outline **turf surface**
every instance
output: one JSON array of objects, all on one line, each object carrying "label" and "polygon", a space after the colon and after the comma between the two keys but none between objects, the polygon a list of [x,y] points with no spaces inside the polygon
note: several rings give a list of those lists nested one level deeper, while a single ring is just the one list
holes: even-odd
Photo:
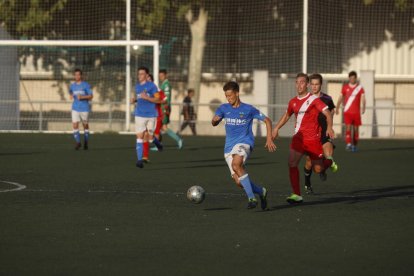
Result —
[{"label": "turf surface", "polygon": [[[180,151],[165,137],[166,150],[161,153],[151,153],[151,163],[140,169],[135,167],[134,137],[117,135],[93,135],[89,151],[74,151],[71,135],[19,134],[0,134],[0,180],[15,182],[27,186],[23,191],[3,192],[17,187],[0,182],[0,275],[89,275],[93,273],[103,275],[251,275],[258,272],[270,275],[379,275],[411,275],[414,270],[412,259],[414,248],[414,172],[412,158],[414,154],[414,140],[376,140],[362,141],[358,153],[345,152],[343,143],[338,141],[335,156],[341,170],[336,174],[329,173],[327,182],[320,182],[318,175],[313,176],[315,195],[305,197],[305,203],[291,208],[284,199],[290,192],[287,169],[288,139],[277,140],[278,149],[276,153],[267,153],[263,148],[264,140],[258,138],[255,149],[248,163],[248,170],[252,180],[267,187],[269,191],[270,211],[246,210],[246,198],[232,182],[223,157],[224,137],[185,137],[185,148]],[[184,194],[191,185],[202,185],[207,191],[206,199],[200,206],[189,203]]]}]

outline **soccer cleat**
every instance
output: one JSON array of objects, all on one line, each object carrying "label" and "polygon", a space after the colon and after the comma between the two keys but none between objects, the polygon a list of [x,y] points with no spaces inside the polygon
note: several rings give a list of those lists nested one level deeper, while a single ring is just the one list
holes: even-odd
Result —
[{"label": "soccer cleat", "polygon": [[142,160],[138,160],[136,163],[136,167],[141,168],[145,167],[144,166],[144,164]]},{"label": "soccer cleat", "polygon": [[263,187],[262,190],[262,195],[260,195],[261,206],[262,210],[266,210],[267,208],[267,189]]},{"label": "soccer cleat", "polygon": [[291,194],[290,196],[286,198],[287,202],[290,204],[298,204],[303,202],[303,198],[300,196],[296,194]]},{"label": "soccer cleat", "polygon": [[357,152],[358,150],[356,146],[354,145],[352,145],[351,150],[353,152]]},{"label": "soccer cleat", "polygon": [[305,190],[306,194],[313,194],[314,193],[313,190],[312,186],[310,184],[309,186],[305,185]]},{"label": "soccer cleat", "polygon": [[75,146],[75,150],[79,150],[82,146],[81,143],[76,143]]},{"label": "soccer cleat", "polygon": [[183,145],[183,140],[180,138],[178,142],[178,149],[182,149]]},{"label": "soccer cleat", "polygon": [[85,149],[83,150],[88,150],[88,143],[85,142],[83,148]]},{"label": "soccer cleat", "polygon": [[247,209],[253,209],[257,207],[257,200],[254,198],[250,198],[247,206]]},{"label": "soccer cleat", "polygon": [[[321,181],[326,181],[327,179],[327,175],[325,170],[321,172],[320,172],[319,176],[320,176]],[[332,169],[332,166],[331,167]]]},{"label": "soccer cleat", "polygon": [[150,163],[150,159],[149,161],[148,157],[143,157],[142,161],[145,163]]},{"label": "soccer cleat", "polygon": [[158,148],[155,146],[154,146],[149,149],[152,151],[158,151]]},{"label": "soccer cleat", "polygon": [[333,162],[330,168],[332,169],[330,170],[334,173],[338,171],[339,167],[336,162]]},{"label": "soccer cleat", "polygon": [[351,144],[347,144],[345,149],[348,151],[351,151],[352,149],[352,145]]}]

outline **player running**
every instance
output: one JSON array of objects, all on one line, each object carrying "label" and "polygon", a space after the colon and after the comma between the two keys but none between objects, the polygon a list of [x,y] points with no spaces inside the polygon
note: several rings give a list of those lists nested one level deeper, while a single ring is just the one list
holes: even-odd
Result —
[{"label": "player running", "polygon": [[[160,132],[162,124],[163,116],[161,105],[162,104],[166,103],[166,97],[163,91],[159,89],[157,98],[162,102],[156,104],[157,114],[156,126],[155,127],[154,134],[155,138],[159,140],[160,142]],[[143,151],[143,161],[146,163],[150,162],[149,161],[149,135],[147,130],[145,134],[144,134]],[[155,82],[152,74],[148,74],[148,78],[147,81],[151,82]],[[157,146],[154,148],[158,150]]]},{"label": "player running", "polygon": [[88,150],[89,136],[89,126],[88,122],[90,109],[90,101],[93,97],[93,93],[88,83],[82,79],[83,72],[78,68],[74,70],[74,82],[70,86],[69,91],[71,100],[73,100],[71,116],[72,117],[73,135],[76,142],[75,150],[79,150],[81,147],[81,139],[79,131],[79,122],[83,122],[82,123],[84,130],[84,150]]},{"label": "player running", "polygon": [[[349,83],[344,85],[342,88],[341,94],[338,99],[336,113],[338,116],[341,104],[344,103],[344,108],[343,112],[344,118],[344,122],[346,126],[346,150],[350,150],[353,152],[357,152],[357,146],[359,138],[359,127],[362,123],[361,118],[361,113],[364,114],[365,110],[366,102],[364,94],[365,93],[363,87],[357,81],[357,74],[355,71],[351,71],[348,76],[349,76]],[[353,139],[351,139],[351,127],[353,132]],[[361,100],[362,102],[362,111],[361,108]]]},{"label": "player running", "polygon": [[[318,119],[319,124],[321,131],[321,142],[323,150],[324,156],[327,159],[331,159],[333,162],[331,166],[332,171],[335,172],[338,170],[338,166],[333,160],[333,155],[334,147],[333,141],[330,137],[326,135],[327,129],[327,121],[325,115],[319,112]],[[310,81],[311,93],[315,96],[322,100],[328,107],[329,113],[333,121],[334,110],[335,106],[331,97],[321,91],[323,80],[322,76],[319,74],[314,74],[309,77]],[[305,179],[305,187],[306,193],[313,193],[313,191],[310,179],[312,174],[312,163],[310,157],[306,155],[306,161],[304,169]],[[322,181],[326,181],[327,177],[325,169],[320,172],[320,177]]]},{"label": "player running", "polygon": [[154,83],[147,81],[149,72],[148,68],[144,67],[140,67],[138,70],[138,82],[135,87],[136,97],[131,99],[131,103],[136,103],[135,115],[136,145],[137,160],[136,165],[139,169],[144,167],[143,160],[143,148],[144,136],[147,130],[149,142],[153,142],[161,152],[163,147],[159,141],[153,136],[157,115],[155,105],[161,101],[158,98],[158,89]]},{"label": "player running", "polygon": [[251,181],[244,165],[246,161],[253,149],[254,143],[254,138],[252,130],[252,123],[255,118],[265,122],[267,131],[267,138],[265,146],[270,152],[276,151],[276,147],[272,140],[271,134],[272,126],[271,120],[254,107],[250,105],[241,102],[239,96],[239,84],[233,81],[230,81],[224,85],[223,89],[228,103],[222,105],[216,110],[215,115],[212,120],[212,125],[217,126],[224,118],[225,122],[226,138],[224,152],[224,156],[230,170],[231,174],[237,185],[244,188],[248,198],[248,203],[247,208],[250,209],[257,207],[257,201],[255,194],[259,195],[261,202],[261,207],[263,210],[267,209],[267,190],[263,187],[258,186]]},{"label": "player running", "polygon": [[174,140],[177,142],[177,145],[179,149],[181,149],[183,145],[183,141],[182,140],[175,132],[168,128],[168,125],[170,121],[169,116],[170,118],[171,106],[171,98],[172,88],[167,77],[167,70],[163,69],[159,71],[159,80],[161,84],[160,86],[160,90],[164,91],[165,95],[167,98],[167,102],[162,105],[163,116],[162,127],[162,133],[166,133],[168,135]]},{"label": "player running", "polygon": [[304,202],[300,190],[300,185],[298,165],[303,155],[307,153],[312,161],[312,165],[315,172],[319,173],[326,168],[330,167],[333,163],[331,159],[327,159],[323,160],[323,150],[320,140],[321,138],[318,120],[318,116],[320,112],[326,117],[327,123],[327,128],[326,135],[333,139],[334,133],[332,126],[332,118],[327,106],[317,97],[307,92],[307,88],[309,83],[309,79],[307,75],[303,73],[299,73],[296,77],[296,88],[298,96],[290,100],[288,106],[286,113],[282,116],[273,130],[272,135],[273,139],[277,138],[279,129],[289,120],[292,114],[295,114],[296,120],[294,133],[290,147],[289,160],[288,159],[290,181],[293,192],[287,199],[288,203],[292,204]]}]

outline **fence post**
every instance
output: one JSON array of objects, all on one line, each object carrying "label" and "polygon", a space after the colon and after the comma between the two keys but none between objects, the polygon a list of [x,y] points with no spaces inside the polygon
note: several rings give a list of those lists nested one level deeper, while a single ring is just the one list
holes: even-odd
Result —
[{"label": "fence post", "polygon": [[109,110],[108,119],[109,130],[112,130],[112,101],[109,101],[109,107],[108,105]]},{"label": "fence post", "polygon": [[41,133],[42,129],[43,113],[43,104],[44,103],[40,102],[39,109],[39,130]]}]

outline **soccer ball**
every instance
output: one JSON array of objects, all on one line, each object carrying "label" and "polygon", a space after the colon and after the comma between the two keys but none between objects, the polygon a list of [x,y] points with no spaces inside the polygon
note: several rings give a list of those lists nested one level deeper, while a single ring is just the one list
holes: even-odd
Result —
[{"label": "soccer ball", "polygon": [[187,197],[190,202],[197,204],[202,203],[205,198],[205,190],[200,186],[193,186],[189,188],[187,192]]}]

